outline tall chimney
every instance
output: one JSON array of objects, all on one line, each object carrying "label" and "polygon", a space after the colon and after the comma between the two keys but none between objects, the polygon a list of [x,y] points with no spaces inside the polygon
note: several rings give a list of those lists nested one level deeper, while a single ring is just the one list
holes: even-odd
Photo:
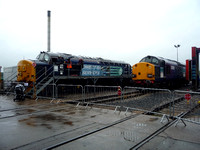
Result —
[{"label": "tall chimney", "polygon": [[51,11],[49,11],[47,12],[48,20],[48,44],[47,47],[48,45],[47,52],[50,52],[50,23]]}]

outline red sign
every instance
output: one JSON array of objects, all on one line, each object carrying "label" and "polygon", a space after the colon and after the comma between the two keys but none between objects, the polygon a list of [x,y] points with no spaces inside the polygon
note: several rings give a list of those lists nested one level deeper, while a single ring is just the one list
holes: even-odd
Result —
[{"label": "red sign", "polygon": [[185,94],[185,98],[186,100],[190,100],[191,99],[191,95],[188,93],[189,94]]}]

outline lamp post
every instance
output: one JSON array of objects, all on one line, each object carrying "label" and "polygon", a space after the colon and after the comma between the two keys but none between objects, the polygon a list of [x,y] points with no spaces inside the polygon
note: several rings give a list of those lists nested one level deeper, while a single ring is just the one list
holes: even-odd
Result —
[{"label": "lamp post", "polygon": [[178,47],[179,49],[180,45],[174,45],[175,48],[177,48],[177,62],[178,60]]}]

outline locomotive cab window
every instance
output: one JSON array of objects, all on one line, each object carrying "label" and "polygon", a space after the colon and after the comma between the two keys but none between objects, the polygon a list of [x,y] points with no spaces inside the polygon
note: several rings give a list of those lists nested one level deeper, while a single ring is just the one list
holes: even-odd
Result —
[{"label": "locomotive cab window", "polygon": [[148,56],[144,58],[139,62],[147,62],[151,63],[151,58],[152,57]]},{"label": "locomotive cab window", "polygon": [[157,58],[153,58],[152,60],[152,64],[158,65],[159,63],[159,62]]},{"label": "locomotive cab window", "polygon": [[147,56],[145,60],[147,62],[151,63],[152,59],[150,56]]},{"label": "locomotive cab window", "polygon": [[44,57],[44,53],[40,53],[37,57],[38,60],[43,61]]},{"label": "locomotive cab window", "polygon": [[44,61],[49,62],[49,57],[46,53],[44,56]]},{"label": "locomotive cab window", "polygon": [[145,58],[144,58],[139,62],[145,62]]}]

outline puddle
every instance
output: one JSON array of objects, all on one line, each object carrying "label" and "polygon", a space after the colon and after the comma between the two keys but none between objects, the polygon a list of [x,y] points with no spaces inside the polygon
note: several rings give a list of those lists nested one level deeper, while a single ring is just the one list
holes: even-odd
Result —
[{"label": "puddle", "polygon": [[33,127],[40,126],[44,126],[49,129],[52,129],[53,127],[53,123],[61,123],[62,125],[66,125],[73,126],[73,122],[67,119],[63,116],[60,116],[52,114],[44,114],[40,115],[32,116],[31,117],[24,119],[18,120],[18,122],[25,123],[25,124]]},{"label": "puddle", "polygon": [[15,110],[15,114],[18,115],[29,114],[35,112],[37,110],[31,109],[26,109],[22,110]]},{"label": "puddle", "polygon": [[76,113],[77,112],[67,109],[58,109],[60,110],[55,110],[52,112],[62,112],[60,113],[66,112],[68,116],[69,115],[72,115]]}]

